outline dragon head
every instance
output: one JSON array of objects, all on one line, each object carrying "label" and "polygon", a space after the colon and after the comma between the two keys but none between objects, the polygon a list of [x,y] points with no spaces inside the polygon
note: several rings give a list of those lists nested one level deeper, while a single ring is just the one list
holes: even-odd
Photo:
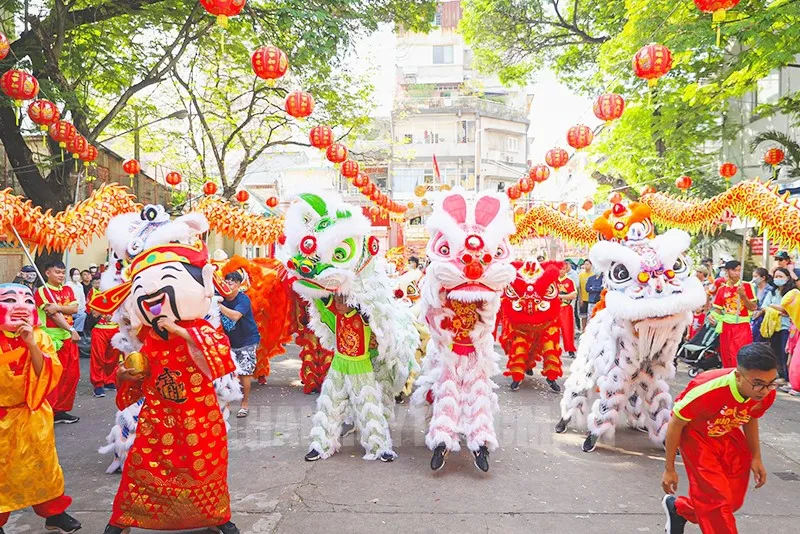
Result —
[{"label": "dragon head", "polygon": [[505,288],[502,300],[502,309],[504,316],[508,317],[513,323],[538,324],[549,323],[558,316],[560,309],[559,292],[557,286],[560,271],[563,264],[562,262],[549,261],[540,263],[533,261],[511,263],[517,269],[517,275],[514,281]]},{"label": "dragon head", "polygon": [[453,191],[440,198],[427,222],[427,228],[431,237],[427,247],[427,254],[430,261],[426,276],[435,279],[450,299],[467,302],[484,301],[495,297],[515,276],[515,269],[511,264],[509,238],[515,229],[506,197],[486,193],[478,195],[474,202],[468,202],[462,193]]},{"label": "dragon head", "polygon": [[593,246],[589,256],[596,269],[604,273],[604,282],[608,290],[606,297],[606,308],[613,317],[635,321],[647,318],[664,317],[696,309],[704,303],[705,293],[699,280],[690,274],[690,261],[683,255],[690,245],[690,237],[685,231],[672,229],[652,239],[623,242],[601,241]]},{"label": "dragon head", "polygon": [[354,280],[369,267],[379,248],[378,239],[370,235],[371,226],[367,218],[358,210],[337,198],[323,198],[315,194],[306,193],[298,196],[287,211],[285,229],[286,240],[281,250],[282,258],[293,280],[293,290],[306,299],[323,298],[331,294],[345,295],[350,293]]}]

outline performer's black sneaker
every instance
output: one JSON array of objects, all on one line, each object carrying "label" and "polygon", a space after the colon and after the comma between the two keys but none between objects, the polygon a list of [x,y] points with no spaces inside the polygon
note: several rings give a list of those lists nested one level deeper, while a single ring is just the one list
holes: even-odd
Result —
[{"label": "performer's black sneaker", "polygon": [[484,472],[488,472],[489,468],[489,452],[487,446],[481,446],[477,452],[473,452],[475,459],[475,466]]},{"label": "performer's black sneaker", "polygon": [[683,534],[687,520],[678,514],[675,504],[677,498],[672,495],[665,495],[662,501],[662,506],[666,514],[665,533],[668,534]]},{"label": "performer's black sneaker", "polygon": [[343,423],[342,429],[340,435],[341,439],[355,432],[355,425],[352,423]]},{"label": "performer's black sneaker", "polygon": [[72,424],[78,422],[80,419],[80,417],[72,415],[67,412],[54,412],[54,424]]},{"label": "performer's black sneaker", "polygon": [[598,437],[590,433],[586,438],[583,444],[582,443],[582,448],[583,452],[590,453],[594,451],[596,447]]},{"label": "performer's black sneaker", "polygon": [[307,453],[304,457],[305,461],[311,462],[319,460],[321,457],[321,453],[316,450],[313,449]]},{"label": "performer's black sneaker", "polygon": [[443,468],[445,463],[445,459],[447,452],[446,445],[443,443],[437,446],[434,450],[430,465],[432,470],[437,471]]},{"label": "performer's black sneaker", "polygon": [[555,428],[555,432],[559,434],[565,433],[566,432],[569,421],[562,418],[563,419],[560,419]]},{"label": "performer's black sneaker", "polygon": [[402,393],[399,393],[395,398],[396,403],[401,405],[405,403],[405,399]]},{"label": "performer's black sneaker", "polygon": [[575,353],[573,352],[569,352],[568,354],[570,358],[574,359],[575,357]]},{"label": "performer's black sneaker", "polygon": [[103,533],[104,534],[126,534],[130,532],[130,528],[123,528],[115,526],[108,524],[110,525],[107,525]]},{"label": "performer's black sneaker", "polygon": [[221,534],[240,534],[240,531],[236,525],[233,522],[229,521],[222,525],[217,526],[212,529]]},{"label": "performer's black sneaker", "polygon": [[546,381],[550,388],[553,392],[559,393],[561,392],[561,388],[559,384],[554,380],[547,379]]},{"label": "performer's black sneaker", "polygon": [[510,388],[513,391],[515,391],[519,390],[521,383],[521,381],[512,381]]},{"label": "performer's black sneaker", "polygon": [[45,524],[45,529],[47,530],[59,532],[61,534],[71,534],[81,529],[81,523],[76,519],[64,512],[47,518]]},{"label": "performer's black sneaker", "polygon": [[379,458],[381,462],[387,463],[392,462],[394,461],[395,457],[395,455],[391,452],[387,451],[387,452],[382,453]]},{"label": "performer's black sneaker", "polygon": [[111,383],[109,384],[105,384],[104,388],[107,390],[116,390],[116,388],[115,384]]},{"label": "performer's black sneaker", "polygon": [[534,374],[533,370],[531,369],[527,369],[525,372],[526,375],[529,376],[533,376]]},{"label": "performer's black sneaker", "polygon": [[96,398],[104,398],[106,395],[103,387],[96,387],[98,388],[94,388],[93,396]]}]

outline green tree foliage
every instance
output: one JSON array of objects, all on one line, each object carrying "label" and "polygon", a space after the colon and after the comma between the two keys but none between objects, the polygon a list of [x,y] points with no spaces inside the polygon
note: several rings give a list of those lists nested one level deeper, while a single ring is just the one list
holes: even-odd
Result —
[{"label": "green tree foliage", "polygon": [[[729,15],[722,27],[722,47],[716,47],[716,33],[711,27],[711,15],[700,12],[690,0],[613,0],[600,3],[588,0],[467,0],[461,29],[476,51],[478,67],[489,67],[507,82],[528,82],[542,67],[549,67],[574,90],[591,97],[610,91],[621,93],[627,101],[623,117],[602,131],[590,149],[598,158],[597,171],[619,177],[631,184],[650,183],[661,189],[674,187],[674,179],[685,173],[694,178],[693,194],[711,194],[725,186],[717,174],[719,145],[744,127],[741,121],[726,120],[732,102],[755,89],[756,82],[772,70],[792,62],[800,50],[800,2],[796,0],[743,0]],[[652,42],[664,44],[674,52],[674,67],[653,91],[633,74],[631,61],[638,48]]]},{"label": "green tree foliage", "polygon": [[[363,100],[364,93],[334,85],[353,81],[342,74],[341,59],[357,37],[373,31],[382,23],[394,23],[410,29],[424,31],[432,20],[435,6],[434,0],[249,0],[247,10],[232,20],[226,38],[196,0],[49,0],[33,3],[27,23],[23,28],[23,1],[3,2],[2,29],[8,36],[19,35],[11,41],[12,54],[0,63],[0,72],[16,66],[30,69],[42,84],[41,96],[61,103],[64,113],[91,142],[132,127],[134,114],[129,106],[135,106],[142,124],[176,109],[150,96],[176,90],[176,71],[200,85],[189,88],[207,95],[209,86],[224,85],[245,101],[252,92],[257,100],[267,95],[278,97],[278,91],[260,91],[248,69],[250,49],[270,42],[284,49],[289,56],[296,82],[320,83],[306,89],[320,96],[320,103],[363,111],[363,107],[348,100]],[[0,101],[0,138],[24,192],[36,205],[61,211],[72,199],[75,183],[67,165],[61,165],[58,146],[50,142],[50,166],[38,162],[25,142],[8,99]],[[220,45],[220,39],[226,39],[226,54],[213,63],[201,65],[203,73],[194,76],[192,63]],[[230,67],[239,77],[229,75],[223,58],[236,64]],[[235,136],[237,145],[230,150],[243,150],[242,138]],[[215,64],[223,75],[215,80],[213,69]],[[269,99],[273,114],[277,116],[274,97]],[[225,110],[216,110],[225,123]]]}]

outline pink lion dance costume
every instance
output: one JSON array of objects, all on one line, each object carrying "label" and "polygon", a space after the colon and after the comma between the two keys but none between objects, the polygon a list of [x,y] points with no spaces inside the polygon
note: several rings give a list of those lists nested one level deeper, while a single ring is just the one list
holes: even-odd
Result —
[{"label": "pink lion dance costume", "polygon": [[497,407],[496,386],[490,377],[500,372],[497,363],[499,357],[494,350],[493,332],[503,290],[517,275],[511,262],[508,238],[515,230],[507,200],[495,194],[481,194],[471,203],[459,192],[452,192],[438,199],[426,226],[431,237],[426,251],[430,261],[421,288],[421,314],[429,327],[431,336],[417,389],[412,398],[415,404],[423,404],[426,400],[432,404],[432,415],[425,442],[433,452],[430,468],[437,470],[443,467],[447,452],[460,450],[460,435],[464,435],[468,447],[475,457],[475,465],[484,472],[489,469],[488,456],[498,445],[494,427],[493,413]]}]

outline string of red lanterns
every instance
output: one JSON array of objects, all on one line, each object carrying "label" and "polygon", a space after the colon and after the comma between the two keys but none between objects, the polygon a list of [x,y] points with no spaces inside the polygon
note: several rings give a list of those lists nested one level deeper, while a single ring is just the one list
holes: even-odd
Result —
[{"label": "string of red lanterns", "polygon": [[201,5],[208,13],[217,17],[217,24],[223,28],[228,28],[228,19],[240,14],[246,4],[246,0],[200,0]]},{"label": "string of red lanterns", "polygon": [[182,177],[180,173],[173,171],[166,175],[165,180],[167,184],[173,187],[177,187],[182,181]]}]

